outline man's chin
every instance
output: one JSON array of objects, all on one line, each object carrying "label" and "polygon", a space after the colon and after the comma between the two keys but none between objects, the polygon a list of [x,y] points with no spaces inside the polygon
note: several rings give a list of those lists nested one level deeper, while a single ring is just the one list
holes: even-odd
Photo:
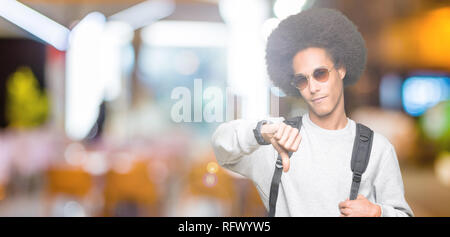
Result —
[{"label": "man's chin", "polygon": [[313,108],[315,107],[310,107],[310,112],[314,113],[315,116],[321,118],[326,117],[330,115],[331,111],[327,110],[319,109]]}]

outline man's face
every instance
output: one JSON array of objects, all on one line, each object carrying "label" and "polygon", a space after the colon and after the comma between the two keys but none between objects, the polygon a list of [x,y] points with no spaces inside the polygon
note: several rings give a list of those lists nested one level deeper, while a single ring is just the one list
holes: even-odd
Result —
[{"label": "man's face", "polygon": [[[300,93],[307,103],[310,110],[319,117],[323,117],[332,113],[335,109],[339,101],[343,95],[343,79],[345,75],[345,69],[343,68],[336,69],[335,66],[325,50],[321,48],[315,48],[311,47],[298,52],[293,59],[293,65],[294,74],[301,74],[308,77],[308,82],[306,87],[302,89],[298,89]],[[320,82],[313,78],[313,72],[319,68],[325,68],[329,70],[328,80],[324,82]]]}]

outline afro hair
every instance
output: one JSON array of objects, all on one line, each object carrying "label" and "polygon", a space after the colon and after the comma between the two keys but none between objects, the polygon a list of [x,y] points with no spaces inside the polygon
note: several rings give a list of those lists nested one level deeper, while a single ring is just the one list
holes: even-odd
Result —
[{"label": "afro hair", "polygon": [[301,50],[311,47],[324,48],[337,68],[343,66],[346,70],[346,75],[344,79],[344,86],[351,85],[355,83],[359,78],[364,70],[367,59],[365,41],[355,25],[345,16],[340,12],[336,10],[324,8],[312,8],[291,16],[280,22],[278,26],[271,34],[268,39],[266,49],[266,59],[267,71],[270,78],[274,85],[282,89],[286,95],[302,97],[297,88],[293,87],[290,83],[293,76],[292,59]]}]

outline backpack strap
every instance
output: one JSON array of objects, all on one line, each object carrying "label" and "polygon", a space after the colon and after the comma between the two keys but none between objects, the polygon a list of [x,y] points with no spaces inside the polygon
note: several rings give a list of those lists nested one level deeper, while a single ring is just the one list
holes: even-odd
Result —
[{"label": "backpack strap", "polygon": [[372,145],[373,139],[373,131],[369,128],[357,122],[356,130],[356,134],[352,153],[351,164],[351,169],[353,173],[352,183],[351,187],[350,196],[350,200],[355,200],[357,196],[360,185],[361,179],[362,179],[362,175],[365,171],[369,162]]},{"label": "backpack strap", "polygon": [[[271,184],[270,190],[269,203],[269,217],[274,217],[275,215],[277,198],[278,196],[279,185],[281,181],[282,169],[283,169],[281,157],[279,153],[275,164],[275,169]],[[284,121],[284,123],[300,130],[302,125],[302,116],[298,116]],[[289,157],[291,157],[293,153],[293,152],[288,153]]]}]

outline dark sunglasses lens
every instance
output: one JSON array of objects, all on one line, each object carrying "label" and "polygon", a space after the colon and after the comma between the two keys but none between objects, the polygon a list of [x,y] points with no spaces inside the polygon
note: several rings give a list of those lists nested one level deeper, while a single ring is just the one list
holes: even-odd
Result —
[{"label": "dark sunglasses lens", "polygon": [[316,69],[313,74],[313,76],[316,80],[320,82],[324,82],[328,80],[329,72],[328,70],[324,68],[319,68],[321,69]]},{"label": "dark sunglasses lens", "polygon": [[306,87],[308,82],[307,83],[307,78],[304,76],[300,75],[296,75],[294,78],[294,79],[293,83],[296,88],[303,89]]}]

